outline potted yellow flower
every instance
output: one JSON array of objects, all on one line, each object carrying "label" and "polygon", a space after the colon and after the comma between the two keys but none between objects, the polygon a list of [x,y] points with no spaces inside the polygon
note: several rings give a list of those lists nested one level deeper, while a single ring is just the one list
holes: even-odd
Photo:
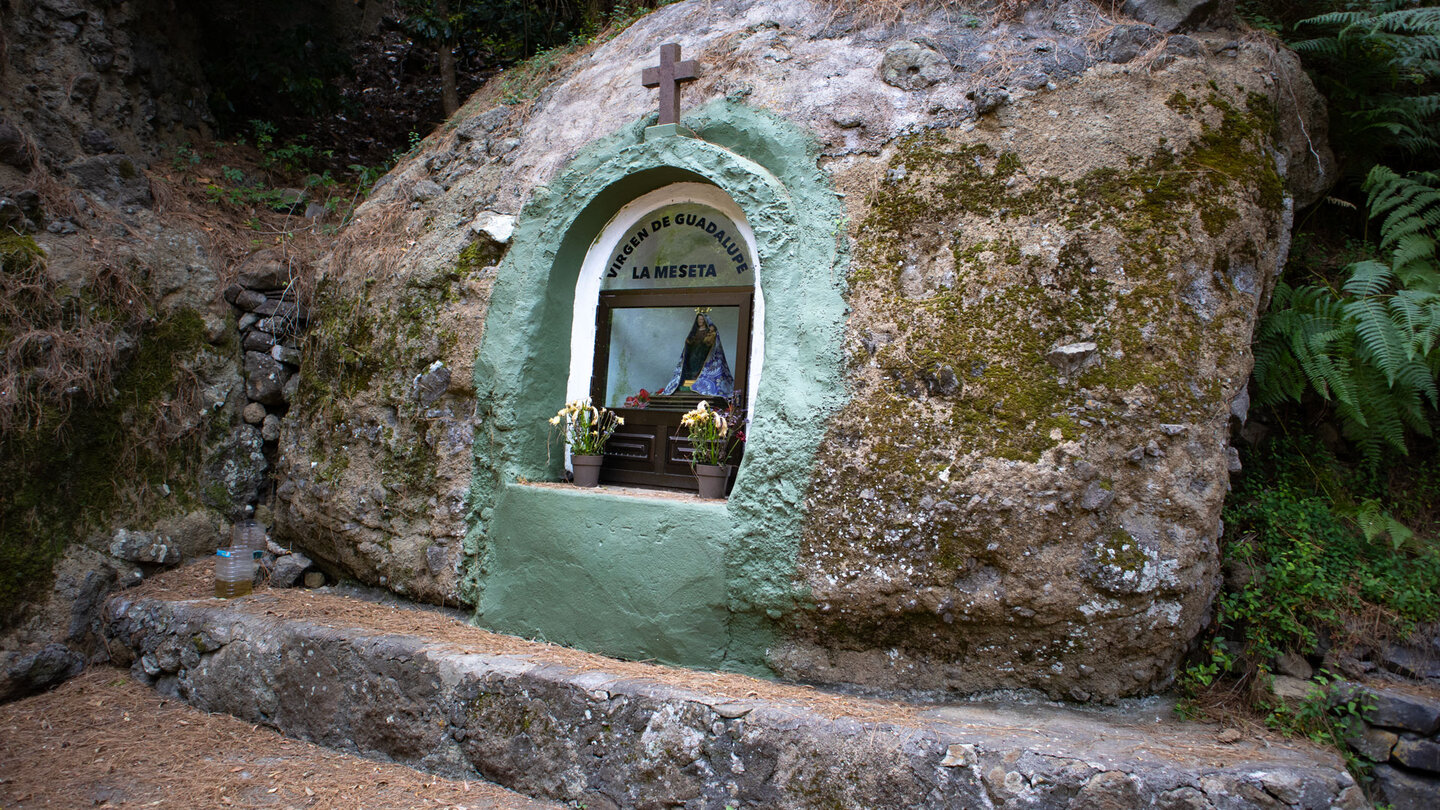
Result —
[{"label": "potted yellow flower", "polygon": [[732,427],[738,428],[741,420],[732,406],[723,412],[711,409],[706,401],[702,401],[696,408],[682,416],[682,426],[687,428],[692,447],[691,464],[697,476],[700,497],[712,499],[724,498],[729,475]]},{"label": "potted yellow flower", "polygon": [[605,444],[616,429],[624,424],[624,419],[605,409],[593,406],[588,398],[570,402],[548,421],[553,426],[565,425],[565,441],[570,449],[574,485],[581,487],[597,487],[602,463]]}]

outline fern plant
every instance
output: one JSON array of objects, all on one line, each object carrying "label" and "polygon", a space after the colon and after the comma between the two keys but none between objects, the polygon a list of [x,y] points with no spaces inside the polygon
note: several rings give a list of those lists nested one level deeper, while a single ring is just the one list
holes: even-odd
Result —
[{"label": "fern plant", "polygon": [[1440,7],[1418,7],[1418,0],[1371,0],[1368,9],[1327,13],[1301,21],[1299,27],[1326,29],[1326,35],[1291,43],[1291,47],[1302,55],[1323,93],[1327,96],[1338,113],[1336,138],[1354,148],[1368,149],[1371,159],[1394,150],[1413,157],[1440,146],[1440,92],[1435,92],[1435,81],[1440,78]]},{"label": "fern plant", "polygon": [[1415,532],[1388,512],[1380,500],[1371,498],[1364,501],[1357,509],[1355,519],[1368,541],[1373,541],[1383,536],[1388,536],[1394,549],[1406,548],[1417,552],[1422,549],[1416,541]]},{"label": "fern plant", "polygon": [[1440,258],[1436,251],[1440,230],[1440,175],[1426,172],[1403,177],[1382,165],[1370,171],[1365,184],[1371,217],[1380,221],[1380,247],[1389,260],[1371,259],[1348,265],[1343,287],[1278,284],[1269,313],[1261,321],[1255,346],[1257,402],[1268,406],[1288,400],[1298,402],[1311,390],[1334,404],[1346,436],[1356,442],[1368,458],[1377,460],[1385,445],[1405,453],[1406,429],[1430,436],[1429,413],[1440,407],[1437,379],[1440,375]]}]

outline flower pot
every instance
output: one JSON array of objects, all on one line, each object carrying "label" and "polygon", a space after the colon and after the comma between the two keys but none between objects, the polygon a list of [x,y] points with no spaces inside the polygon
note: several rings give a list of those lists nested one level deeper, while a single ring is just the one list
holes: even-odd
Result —
[{"label": "flower pot", "polygon": [[604,457],[600,455],[571,455],[574,485],[578,487],[598,487],[600,472]]},{"label": "flower pot", "polygon": [[695,468],[699,486],[699,497],[709,499],[721,499],[725,497],[730,469],[728,465],[712,465],[698,464]]}]

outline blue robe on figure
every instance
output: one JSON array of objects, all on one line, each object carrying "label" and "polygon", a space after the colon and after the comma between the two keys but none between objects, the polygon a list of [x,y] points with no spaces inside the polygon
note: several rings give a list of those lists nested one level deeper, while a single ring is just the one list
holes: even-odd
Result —
[{"label": "blue robe on figure", "polygon": [[[674,394],[688,379],[695,379],[689,388],[696,393],[708,396],[727,398],[734,392],[734,381],[716,328],[707,316],[699,313],[681,350],[680,357],[672,379],[661,392],[662,396]],[[698,364],[698,374],[694,378],[688,377],[686,373],[694,373]]]}]

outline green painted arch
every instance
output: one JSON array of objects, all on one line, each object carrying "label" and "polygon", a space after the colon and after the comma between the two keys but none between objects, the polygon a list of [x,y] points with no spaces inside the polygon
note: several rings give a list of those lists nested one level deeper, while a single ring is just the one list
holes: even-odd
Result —
[{"label": "green painted arch", "polygon": [[[626,657],[648,657],[684,665],[765,671],[765,652],[778,621],[795,603],[792,584],[809,476],[828,419],[843,403],[844,280],[848,264],[843,206],[818,163],[818,149],[808,134],[776,116],[722,100],[696,111],[683,122],[699,137],[672,135],[646,139],[643,120],[590,146],[550,185],[537,188],[523,210],[495,282],[475,369],[478,419],[462,588],[477,606],[476,621],[486,627]],[[709,503],[526,486],[523,481],[554,481],[560,477],[562,452],[546,420],[564,403],[577,272],[593,239],[621,206],[651,191],[678,182],[703,182],[719,188],[741,208],[753,232],[765,309],[763,374],[753,398],[753,418],[745,460],[729,501]]]}]

